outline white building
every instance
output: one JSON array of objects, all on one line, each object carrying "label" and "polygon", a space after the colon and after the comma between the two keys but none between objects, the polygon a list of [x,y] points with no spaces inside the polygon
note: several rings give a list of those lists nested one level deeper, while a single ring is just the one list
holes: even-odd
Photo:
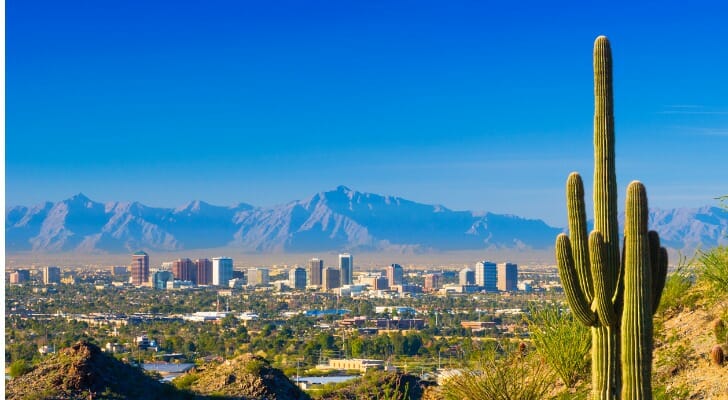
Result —
[{"label": "white building", "polygon": [[233,259],[226,257],[216,257],[212,259],[213,271],[213,285],[220,286],[228,286],[230,280],[233,276]]},{"label": "white building", "polygon": [[247,286],[268,285],[269,283],[269,270],[266,268],[249,268],[247,271]]}]

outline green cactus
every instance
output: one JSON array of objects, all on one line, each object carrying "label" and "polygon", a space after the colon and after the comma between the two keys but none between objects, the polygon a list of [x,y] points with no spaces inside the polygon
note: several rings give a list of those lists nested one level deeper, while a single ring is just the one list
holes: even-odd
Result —
[{"label": "green cactus", "polygon": [[651,399],[651,376],[653,341],[652,317],[657,308],[664,285],[667,268],[667,253],[664,247],[660,247],[659,235],[653,231],[648,231],[648,211],[646,191],[643,184],[634,180],[628,187],[627,192],[625,224],[624,273],[624,307],[621,322],[622,399]]},{"label": "green cactus", "polygon": [[[578,173],[571,173],[566,186],[569,235],[560,234],[556,242],[556,258],[567,299],[575,316],[592,330],[592,398],[603,400],[619,399],[621,393],[624,398],[650,398],[650,384],[652,340],[652,315],[657,308],[665,280],[667,257],[665,249],[659,247],[659,236],[654,232],[647,232],[647,205],[644,187],[639,183],[630,184],[624,250],[620,259],[615,161],[611,49],[607,37],[601,36],[595,40],[594,49],[595,112],[594,117],[594,229],[587,237],[587,229],[583,183]],[[636,390],[642,394],[634,397],[628,394]]]}]

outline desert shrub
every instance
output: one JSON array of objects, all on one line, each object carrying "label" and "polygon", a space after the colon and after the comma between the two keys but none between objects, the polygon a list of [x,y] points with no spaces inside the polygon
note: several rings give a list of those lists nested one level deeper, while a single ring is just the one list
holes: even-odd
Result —
[{"label": "desert shrub", "polygon": [[33,369],[25,360],[20,359],[15,361],[10,364],[8,373],[12,379],[23,375],[27,373]]},{"label": "desert shrub", "polygon": [[189,390],[194,383],[199,379],[199,374],[191,372],[174,379],[172,382],[175,387],[182,390]]},{"label": "desert shrub", "polygon": [[672,376],[689,367],[690,361],[693,357],[694,353],[692,349],[683,343],[677,343],[677,339],[673,340],[673,337],[667,339],[669,343],[674,343],[674,345],[666,348],[660,352],[659,357],[656,362],[657,367],[666,367],[668,375]]},{"label": "desert shrub", "polygon": [[698,271],[698,278],[709,284],[715,294],[724,294],[728,292],[728,247],[721,246],[713,249],[707,252],[702,253],[700,257],[700,267]]},{"label": "desert shrub", "polygon": [[662,314],[668,311],[675,310],[679,310],[685,307],[692,307],[696,300],[696,296],[690,290],[693,285],[692,275],[685,266],[681,266],[674,272],[667,277],[665,285],[658,310]]},{"label": "desert shrub", "polygon": [[728,329],[724,320],[720,318],[717,319],[712,322],[712,326],[713,330],[717,343],[725,343],[728,338]]},{"label": "desert shrub", "polygon": [[668,387],[667,385],[663,384],[654,384],[653,387],[653,400],[667,400],[682,399],[686,399],[690,398],[690,392],[689,388],[684,385],[672,386]]},{"label": "desert shrub", "polygon": [[540,358],[534,353],[523,353],[514,346],[504,342],[500,344],[500,348],[484,352],[476,366],[450,378],[442,387],[442,392],[446,400],[478,400],[482,399],[497,400],[538,400],[546,398],[547,393],[555,386],[554,377]]},{"label": "desert shrub", "polygon": [[554,305],[536,309],[535,306],[531,308],[530,317],[528,321],[531,337],[538,353],[558,375],[567,387],[572,387],[589,372],[589,354],[591,347],[591,336],[588,328],[575,319],[571,313],[563,311]]}]

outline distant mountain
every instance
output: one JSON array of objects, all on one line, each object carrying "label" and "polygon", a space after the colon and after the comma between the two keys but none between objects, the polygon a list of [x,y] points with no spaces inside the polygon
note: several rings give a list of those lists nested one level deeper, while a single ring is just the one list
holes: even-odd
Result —
[{"label": "distant mountain", "polygon": [[[246,252],[372,251],[385,250],[416,252],[497,248],[516,249],[544,249],[552,246],[555,237],[562,229],[549,226],[543,221],[490,213],[480,214],[469,211],[454,211],[439,205],[427,205],[397,197],[357,192],[342,185],[333,190],[318,193],[307,199],[268,208],[254,207],[243,203],[231,207],[215,206],[196,200],[178,208],[154,208],[137,203],[97,203],[80,194],[55,204],[49,202],[33,207],[12,207],[6,211],[6,251],[59,252],[63,251],[119,253],[140,249],[170,251],[232,246]],[[728,211],[714,207],[695,209],[654,210],[651,214],[651,227],[658,230],[667,246],[677,249],[713,246],[728,243]]]}]

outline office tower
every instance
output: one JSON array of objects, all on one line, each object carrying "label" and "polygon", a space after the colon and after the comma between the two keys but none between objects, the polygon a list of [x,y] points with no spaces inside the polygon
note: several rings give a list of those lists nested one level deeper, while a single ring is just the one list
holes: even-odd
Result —
[{"label": "office tower", "polygon": [[30,279],[30,272],[27,270],[16,270],[10,274],[10,283],[13,284],[21,284],[29,281]]},{"label": "office tower", "polygon": [[132,256],[132,262],[130,267],[131,273],[131,281],[132,285],[138,286],[147,285],[149,280],[149,258],[148,254],[143,251],[136,251]]},{"label": "office tower", "polygon": [[496,264],[492,262],[488,261],[481,261],[476,264],[475,271],[476,284],[481,287],[485,290],[494,292],[497,291],[497,277]]},{"label": "office tower", "polygon": [[387,267],[386,271],[386,275],[388,282],[390,286],[397,285],[401,285],[403,282],[403,268],[398,264],[392,264]]},{"label": "office tower", "polygon": [[199,259],[195,260],[195,262],[197,273],[197,285],[211,285],[213,280],[212,263],[210,260],[205,258],[206,259]]},{"label": "office tower", "polygon": [[377,290],[385,290],[389,289],[390,285],[390,281],[387,277],[379,276],[374,279],[374,289]]},{"label": "office tower", "polygon": [[438,290],[441,286],[441,275],[436,273],[431,274],[426,274],[424,277],[424,291],[429,292]]},{"label": "office tower", "polygon": [[327,267],[323,269],[322,278],[322,290],[330,290],[336,288],[341,287],[341,270],[333,267]]},{"label": "office tower", "polygon": [[309,269],[308,273],[309,285],[316,286],[322,286],[322,276],[324,261],[318,258],[314,258],[309,261]]},{"label": "office tower", "polygon": [[226,257],[216,257],[212,259],[212,284],[218,286],[228,286],[229,280],[233,278],[233,259]]},{"label": "office tower", "polygon": [[353,284],[353,271],[354,267],[353,262],[353,256],[347,252],[343,254],[339,254],[339,265],[341,280],[342,285],[348,285]]},{"label": "office tower", "polygon": [[111,267],[112,275],[117,276],[124,276],[129,274],[129,267],[125,266],[113,266]]},{"label": "office tower", "polygon": [[266,268],[249,268],[247,271],[247,285],[250,286],[264,285],[268,285],[269,281],[269,270]]},{"label": "office tower", "polygon": [[476,282],[475,271],[469,268],[465,268],[459,272],[459,283],[461,286],[470,285],[475,285]]},{"label": "office tower", "polygon": [[49,266],[43,268],[43,284],[56,284],[60,283],[61,277],[61,272],[59,267],[55,266]]},{"label": "office tower", "polygon": [[197,284],[197,266],[188,258],[184,258],[172,262],[172,267],[171,269],[175,279],[182,281],[190,281]]},{"label": "office tower", "polygon": [[174,276],[171,271],[163,270],[158,270],[152,274],[152,284],[155,289],[166,290],[167,286],[167,282],[174,281]]},{"label": "office tower", "polygon": [[289,285],[293,288],[297,290],[305,290],[307,277],[306,270],[300,267],[296,267],[289,271]]},{"label": "office tower", "polygon": [[506,263],[499,263],[497,267],[497,286],[498,290],[503,291],[513,291],[517,290],[517,264],[504,262]]}]

